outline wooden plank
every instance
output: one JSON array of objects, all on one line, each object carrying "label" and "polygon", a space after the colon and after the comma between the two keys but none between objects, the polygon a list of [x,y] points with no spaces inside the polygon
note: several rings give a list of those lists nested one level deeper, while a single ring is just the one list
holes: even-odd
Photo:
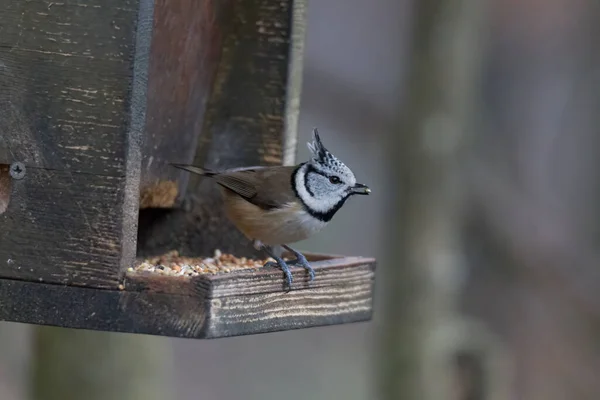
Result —
[{"label": "wooden plank", "polygon": [[135,37],[138,14],[138,2],[133,0],[114,1],[94,0],[55,2],[35,0],[25,2],[2,0],[0,5],[0,93],[0,124],[2,147],[8,148],[13,158],[33,166],[55,169],[69,169],[73,172],[93,172],[115,176],[123,176],[125,167],[132,70],[135,48]]},{"label": "wooden plank", "polygon": [[254,274],[240,274],[239,279],[228,279],[221,275],[210,279],[211,284],[207,293],[210,303],[206,330],[209,337],[231,336],[252,333],[256,331],[263,332],[294,329],[305,326],[325,325],[347,323],[370,319],[372,311],[372,289],[374,273],[372,264],[365,263],[365,258],[322,261],[315,263],[315,272],[319,278],[309,284],[308,277],[304,270],[295,271],[295,287],[301,286],[302,290],[293,290],[289,293],[284,292],[282,272],[276,270],[266,271]]},{"label": "wooden plank", "polygon": [[117,285],[117,276],[121,251],[121,216],[118,211],[123,201],[122,189],[125,179],[108,176],[101,177],[63,171],[54,171],[38,168],[28,168],[24,179],[13,181],[12,195],[6,212],[0,216],[0,276],[29,280],[62,283],[70,283],[103,287]]},{"label": "wooden plank", "polygon": [[[223,168],[253,165],[277,165],[283,163],[284,123],[286,114],[287,88],[290,67],[291,27],[294,0],[275,2],[268,0],[232,0],[222,26],[222,48],[213,86],[204,117],[201,134],[198,140],[193,163],[211,168]],[[222,200],[212,182],[191,175],[186,192],[181,195],[186,209],[177,209],[170,212],[149,211],[140,213],[140,234],[138,244],[138,254],[144,256],[164,253],[174,249],[185,255],[201,256],[211,254],[217,247],[226,252],[249,256],[256,253],[250,244],[227,220],[221,207]],[[173,158],[171,162],[189,162],[187,155],[182,153],[179,158]]]},{"label": "wooden plank", "polygon": [[0,280],[0,320],[75,328],[192,338],[216,338],[371,320],[375,260],[355,257],[318,261],[313,264],[318,276],[310,286],[303,270],[294,268],[295,286],[289,293],[283,292],[281,273],[269,268],[254,271],[188,278],[128,275],[123,290],[104,290],[8,280]]},{"label": "wooden plank", "polygon": [[0,0],[0,165],[20,161],[26,166],[24,179],[12,182],[11,199],[7,209],[0,217],[0,277],[99,287],[117,287],[121,269],[135,260],[135,238],[139,193],[140,141],[145,115],[146,72],[151,30],[152,0],[92,0],[53,2],[38,0],[23,2]]},{"label": "wooden plank", "polygon": [[203,0],[157,0],[155,4],[153,37],[149,76],[147,126],[143,147],[140,208],[168,208],[173,206],[179,194],[185,192],[188,175],[182,171],[168,166],[174,159],[188,164],[193,161],[198,137],[201,130],[207,101],[210,94],[221,50],[223,11],[230,7],[229,1]]},{"label": "wooden plank", "polygon": [[12,189],[12,180],[9,171],[9,166],[5,164],[0,164],[0,215],[4,213],[8,207],[10,200]]}]

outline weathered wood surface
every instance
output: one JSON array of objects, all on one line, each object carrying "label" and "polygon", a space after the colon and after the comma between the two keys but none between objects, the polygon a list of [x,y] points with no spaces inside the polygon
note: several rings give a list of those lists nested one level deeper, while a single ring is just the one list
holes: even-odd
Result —
[{"label": "weathered wood surface", "polygon": [[103,287],[117,287],[120,266],[132,263],[135,253],[135,234],[139,173],[139,141],[144,118],[147,57],[151,26],[152,2],[147,0],[100,1],[96,0],[53,2],[38,0],[24,2],[0,0],[0,156],[2,165],[20,161],[26,166],[26,177],[13,183],[11,200],[7,210],[0,217],[0,277]]},{"label": "weathered wood surface", "polygon": [[87,329],[192,338],[215,338],[277,331],[371,320],[374,279],[375,260],[368,258],[353,257],[324,260],[313,262],[317,277],[311,284],[302,268],[292,268],[295,281],[291,292],[284,292],[282,273],[275,269],[267,268],[254,271],[188,278],[130,275],[126,277],[124,290],[104,290],[8,280],[0,280],[0,320]]},{"label": "weathered wood surface", "polygon": [[[283,163],[283,142],[296,143],[284,135],[295,135],[296,131],[285,132],[286,105],[290,100],[287,96],[290,70],[291,30],[294,0],[275,2],[268,0],[231,0],[231,6],[222,17],[221,38],[222,48],[210,96],[206,106],[201,132],[194,153],[192,163],[214,169],[255,165],[278,165]],[[221,207],[222,200],[212,182],[196,176],[189,176],[186,192],[180,194],[184,208],[171,211],[142,210],[138,254],[145,256],[164,253],[176,248],[183,255],[199,256],[211,254],[216,248],[240,255],[251,255],[256,253],[248,242],[226,218]],[[179,157],[172,158],[170,162],[189,163],[188,153],[181,153]],[[294,24],[304,23],[303,14],[299,13]],[[297,97],[300,91],[296,88],[293,92]],[[286,162],[294,161],[288,156]],[[293,70],[298,74],[298,65]],[[302,36],[294,40],[303,40]]]},{"label": "weathered wood surface", "polygon": [[23,2],[4,0],[1,3],[0,24],[0,120],[1,140],[13,158],[35,167],[118,176],[124,176],[125,170],[129,108],[138,8],[138,1],[129,0],[108,2],[100,0],[53,2],[38,0]]},{"label": "weathered wood surface", "polygon": [[230,1],[202,0],[159,0],[155,2],[154,24],[149,76],[147,123],[143,146],[140,208],[171,208],[180,194],[185,192],[189,175],[167,165],[174,160],[185,163],[193,162],[198,138],[200,134],[207,102],[211,91],[220,55],[224,15],[230,7]]},{"label": "weathered wood surface", "polygon": [[[145,140],[142,170],[142,195],[141,208],[171,208],[186,196],[189,174],[168,166],[169,162],[190,163],[197,161],[198,139],[203,138],[201,161],[206,162],[204,157],[210,151],[212,159],[231,158],[233,166],[265,162],[264,157],[272,157],[267,162],[278,164],[282,163],[283,142],[289,147],[287,159],[293,159],[299,99],[299,85],[302,68],[302,45],[304,38],[305,9],[304,0],[288,0],[276,3],[265,1],[231,0],[227,2],[178,0],[174,2],[158,1],[156,7],[149,94],[148,130]],[[227,144],[232,136],[240,134],[245,138],[235,137],[240,142],[234,149],[212,147],[212,134],[216,129],[221,136],[227,132],[231,136],[222,142]],[[207,119],[212,109],[213,121],[226,126],[211,126]],[[296,17],[294,38],[292,43],[292,15]],[[240,150],[253,154],[251,158],[238,154]],[[263,154],[274,151],[264,145],[274,146],[275,153],[267,156]],[[290,132],[283,132],[286,120]],[[244,124],[251,126],[240,131]],[[256,130],[257,123],[264,131]],[[198,193],[191,187],[190,192]]]},{"label": "weathered wood surface", "polygon": [[9,173],[9,166],[5,164],[0,164],[0,214],[4,213],[6,210],[10,201],[11,194],[12,190],[12,180]]},{"label": "weathered wood surface", "polygon": [[92,177],[87,174],[73,174],[66,171],[52,171],[40,168],[28,168],[25,179],[13,182],[13,191],[8,209],[0,218],[0,274],[5,277],[47,282],[85,284],[96,286],[116,286],[117,275],[121,251],[119,228],[121,216],[118,212],[124,198],[120,194],[122,178],[103,176]]}]

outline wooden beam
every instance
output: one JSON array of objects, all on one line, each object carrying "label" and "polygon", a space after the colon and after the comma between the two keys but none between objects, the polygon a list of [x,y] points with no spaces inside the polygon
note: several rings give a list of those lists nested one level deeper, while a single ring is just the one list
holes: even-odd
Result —
[{"label": "wooden beam", "polygon": [[230,13],[231,1],[204,0],[156,0],[155,5],[153,38],[150,62],[147,123],[143,147],[140,208],[171,208],[187,187],[188,174],[167,165],[175,160],[181,163],[193,163],[198,139],[200,135],[206,109],[220,57],[224,23]]},{"label": "wooden beam", "polygon": [[0,0],[0,28],[0,110],[0,141],[14,160],[21,161],[32,167],[119,176],[124,176],[130,100],[138,16],[138,1],[118,1],[88,0],[81,2],[51,2],[40,0],[21,2]]},{"label": "wooden beam", "polygon": [[101,287],[117,287],[117,275],[121,252],[119,227],[121,216],[118,212],[122,204],[122,195],[118,192],[122,189],[123,179],[109,176],[102,177],[64,171],[53,171],[41,168],[28,168],[24,179],[13,181],[13,189],[7,211],[0,216],[0,276],[33,281],[56,283],[68,283]]},{"label": "wooden beam", "polygon": [[262,268],[256,271],[208,275],[189,278],[131,274],[126,275],[123,290],[105,290],[0,279],[0,320],[74,328],[192,338],[217,338],[371,320],[375,260],[361,257],[327,259],[313,262],[317,278],[310,284],[303,268],[292,268],[295,282],[291,292],[284,292],[282,272],[273,268]]},{"label": "wooden beam", "polygon": [[148,51],[151,36],[152,0],[107,1],[95,0],[56,2],[37,0],[22,2],[0,0],[0,149],[0,164],[22,163],[26,169],[25,177],[13,182],[10,203],[0,219],[0,277],[98,287],[117,287],[122,266],[131,264],[135,257],[135,238],[138,215],[140,140],[145,118],[145,96]]},{"label": "wooden beam", "polygon": [[0,164],[0,214],[4,213],[8,207],[10,200],[12,189],[12,179],[10,175],[9,170],[10,166],[4,164]]},{"label": "wooden beam", "polygon": [[[186,196],[189,174],[168,166],[170,162],[184,163],[209,162],[208,157],[231,166],[262,163],[280,164],[293,162],[296,150],[297,121],[300,101],[303,50],[306,16],[306,0],[288,0],[280,2],[241,0],[218,1],[212,0],[181,0],[169,1],[159,0],[156,4],[150,73],[147,127],[143,150],[141,193],[140,208],[173,208]],[[228,134],[230,138],[214,140],[215,130],[218,137]],[[188,191],[197,194],[195,185]]]},{"label": "wooden beam", "polygon": [[[219,30],[221,51],[216,68],[211,92],[203,115],[202,128],[191,161],[189,151],[163,157],[164,162],[191,163],[217,169],[255,165],[280,165],[284,163],[292,163],[295,144],[295,115],[299,100],[302,45],[305,19],[304,0],[288,0],[277,2],[269,0],[231,0],[231,6],[220,17],[223,22]],[[177,249],[182,255],[199,256],[211,254],[218,247],[224,252],[250,256],[256,254],[249,242],[229,223],[222,210],[220,192],[207,180],[186,174],[187,184],[185,192],[178,193],[184,207],[170,211],[142,210],[140,217],[140,229],[138,241],[138,254],[142,256],[160,254]],[[158,180],[164,180],[166,175],[177,173],[165,165],[158,174]],[[297,28],[292,34],[292,24]],[[284,150],[284,145],[293,147]]]}]

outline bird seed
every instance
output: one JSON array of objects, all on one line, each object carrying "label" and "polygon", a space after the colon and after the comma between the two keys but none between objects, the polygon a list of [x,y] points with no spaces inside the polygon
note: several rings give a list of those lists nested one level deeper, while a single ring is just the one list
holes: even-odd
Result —
[{"label": "bird seed", "polygon": [[253,259],[249,259],[245,257],[237,257],[231,254],[223,254],[218,248],[212,257],[204,258],[183,257],[175,250],[160,256],[150,258],[145,260],[133,267],[128,269],[128,273],[139,273],[148,272],[168,276],[186,276],[191,277],[206,274],[212,274],[238,272],[244,270],[256,270],[262,267],[268,261],[274,261],[271,258],[262,260]]}]

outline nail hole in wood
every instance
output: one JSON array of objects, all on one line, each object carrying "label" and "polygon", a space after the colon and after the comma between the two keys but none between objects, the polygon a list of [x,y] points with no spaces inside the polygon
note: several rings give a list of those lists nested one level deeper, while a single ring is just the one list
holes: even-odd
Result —
[{"label": "nail hole in wood", "polygon": [[9,170],[9,165],[4,164],[0,164],[0,214],[4,213],[8,207],[10,199],[12,185],[12,181]]}]

